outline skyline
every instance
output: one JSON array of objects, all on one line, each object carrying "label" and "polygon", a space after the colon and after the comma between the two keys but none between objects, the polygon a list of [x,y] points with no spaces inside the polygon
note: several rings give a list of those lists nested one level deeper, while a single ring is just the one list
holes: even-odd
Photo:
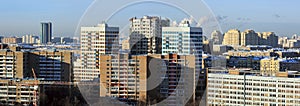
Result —
[{"label": "skyline", "polygon": [[[40,22],[45,21],[51,21],[53,24],[53,36],[73,36],[75,32],[80,19],[85,12],[88,7],[93,3],[93,0],[73,0],[70,3],[69,0],[48,0],[44,1],[32,0],[28,1],[16,0],[5,1],[0,1],[0,10],[2,14],[0,14],[0,22],[1,23],[0,35],[11,36],[20,36],[28,34],[40,35]],[[278,0],[268,0],[262,1],[256,0],[252,0],[248,2],[235,0],[224,1],[210,0],[203,0],[211,9],[218,20],[221,26],[223,33],[230,29],[240,29],[238,30],[252,29],[259,32],[267,31],[271,31],[275,32],[278,36],[291,36],[294,34],[300,35],[300,31],[298,31],[297,27],[300,27],[300,21],[297,20],[298,15],[297,12],[298,8],[297,5],[299,1],[286,2]],[[165,14],[172,16],[175,14]],[[140,7],[136,6],[135,9]],[[247,4],[247,6],[243,5]]]}]

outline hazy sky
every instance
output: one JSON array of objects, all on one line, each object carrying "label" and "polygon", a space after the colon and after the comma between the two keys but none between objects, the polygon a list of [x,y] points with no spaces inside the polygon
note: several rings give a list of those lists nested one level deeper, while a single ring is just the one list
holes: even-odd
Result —
[{"label": "hazy sky", "polygon": [[[33,34],[38,35],[40,28],[40,22],[49,20],[53,22],[54,32],[54,36],[73,36],[80,18],[88,7],[94,0],[0,0],[0,35],[11,36],[19,36],[27,34]],[[300,35],[300,18],[299,20],[300,14],[300,0],[204,0],[207,4],[212,10],[219,20],[221,24],[223,31],[225,31],[231,28],[237,28],[243,31],[244,30],[249,28],[258,31],[273,31],[280,35],[289,35],[296,34]],[[187,2],[190,0],[184,0]],[[114,1],[113,3],[118,3]]]}]

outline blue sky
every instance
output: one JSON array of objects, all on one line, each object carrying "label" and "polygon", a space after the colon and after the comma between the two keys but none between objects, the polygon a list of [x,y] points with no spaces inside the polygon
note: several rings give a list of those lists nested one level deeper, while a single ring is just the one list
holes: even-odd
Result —
[{"label": "blue sky", "polygon": [[[73,36],[76,29],[78,23],[81,17],[89,6],[94,0],[0,0],[0,35],[11,36],[19,36],[27,34],[33,34],[38,35],[40,28],[40,22],[49,20],[53,22],[54,30],[54,36]],[[204,0],[214,13],[220,20],[223,31],[233,28],[237,28],[241,30],[244,30],[249,28],[258,31],[273,31],[282,36],[283,35],[289,36],[294,33],[300,35],[300,18],[299,20],[300,14],[300,0]],[[112,0],[106,5],[118,3]],[[193,5],[189,8],[193,10]]]}]

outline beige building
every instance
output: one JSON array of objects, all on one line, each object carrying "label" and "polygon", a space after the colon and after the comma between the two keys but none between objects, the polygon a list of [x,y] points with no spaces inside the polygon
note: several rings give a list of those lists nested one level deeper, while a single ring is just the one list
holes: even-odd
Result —
[{"label": "beige building", "polygon": [[280,69],[280,60],[275,58],[265,58],[267,59],[262,59],[260,62],[260,70],[262,75],[269,76],[275,76],[278,71],[279,73]]},{"label": "beige building", "polygon": [[254,56],[258,56],[269,57],[274,55],[272,51],[253,51],[255,50],[251,51],[250,50],[246,51],[229,51],[225,54],[228,56],[238,56],[243,57]]},{"label": "beige building", "polygon": [[[158,102],[159,101],[158,105],[182,105],[187,104],[188,100],[192,99],[195,95],[193,91],[196,87],[196,82],[194,77],[195,71],[195,56],[178,55],[174,54],[164,55],[155,54],[146,56],[138,55],[140,56],[131,56],[127,54],[121,54],[116,56],[108,55],[101,55],[100,58],[101,65],[100,68],[100,81],[101,85],[100,90],[100,96],[115,97],[124,100],[139,101],[139,103],[145,103],[149,104]],[[196,91],[202,93],[205,91]]]},{"label": "beige building", "polygon": [[13,44],[22,43],[22,38],[14,37],[6,37],[2,38],[2,41],[0,42],[7,44]]},{"label": "beige building", "polygon": [[30,104],[35,105],[33,104],[39,105],[39,86],[36,84],[39,84],[39,81],[36,82],[35,80],[0,80],[0,105],[3,106],[17,106],[15,105],[20,104],[23,106],[29,106]]},{"label": "beige building", "polygon": [[224,38],[222,44],[225,45],[241,45],[240,41],[241,39],[241,34],[239,30],[235,29],[232,29],[230,30],[224,34]]},{"label": "beige building", "polygon": [[72,58],[73,54],[70,52],[48,51],[22,52],[24,51],[14,51],[2,49],[1,51],[0,49],[0,78],[6,78],[10,79],[15,78],[20,78],[20,79],[28,77],[33,77],[32,72],[32,68],[34,69],[37,77],[47,81],[71,81],[72,79]]},{"label": "beige building", "polygon": [[125,39],[127,40],[123,40],[122,43],[122,50],[130,50],[131,48],[130,49],[129,39]]},{"label": "beige building", "polygon": [[240,32],[240,31],[236,29],[232,29],[230,30],[224,34],[223,45],[239,45],[243,46],[252,45],[266,45],[274,47],[278,47],[278,36],[276,36],[274,32],[261,32],[263,33],[256,32],[253,30],[248,30],[250,29],[243,31],[245,32]]},{"label": "beige building", "polygon": [[[29,73],[25,71],[22,71],[27,69],[28,65],[25,64],[27,64],[26,57],[23,52],[17,51],[16,52],[8,50],[3,49],[1,50],[0,51],[0,78],[8,79],[17,78],[24,78],[24,77],[29,75]],[[26,61],[23,61],[24,60]]]}]

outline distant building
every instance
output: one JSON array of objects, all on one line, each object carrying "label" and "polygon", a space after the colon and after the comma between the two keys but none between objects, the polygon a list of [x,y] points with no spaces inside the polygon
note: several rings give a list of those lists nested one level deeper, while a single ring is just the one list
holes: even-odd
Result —
[{"label": "distant building", "polygon": [[44,44],[51,43],[52,35],[52,23],[50,22],[42,22],[41,25],[41,32],[40,43]]},{"label": "distant building", "polygon": [[141,18],[137,18],[135,17],[130,19],[130,37],[129,41],[131,50],[130,49],[131,54],[161,54],[161,48],[162,44],[161,35],[162,27],[166,27],[170,26],[170,20],[168,19],[163,19],[159,17],[155,16],[145,16]]},{"label": "distant building", "polygon": [[122,43],[122,50],[130,50],[130,48],[129,39],[125,39],[127,40],[123,40]]},{"label": "distant building", "polygon": [[278,47],[278,41],[279,37],[274,34],[276,33],[272,32],[261,32],[263,33],[258,33],[259,38],[260,36],[259,43],[261,45],[268,45],[274,47]]},{"label": "distant building", "polygon": [[52,43],[59,44],[69,44],[74,42],[74,39],[69,37],[52,37]]},{"label": "distant building", "polygon": [[244,57],[253,56],[268,57],[273,57],[277,56],[276,53],[272,52],[274,51],[260,50],[245,50],[235,51],[231,50],[233,51],[229,51],[225,54],[223,55],[231,56]]},{"label": "distant building", "polygon": [[230,68],[250,68],[254,70],[260,70],[260,62],[264,57],[251,56],[241,57],[234,56],[230,56],[228,60],[227,61],[227,67]]},{"label": "distant building", "polygon": [[52,37],[51,39],[53,40],[51,42],[55,44],[62,44],[62,37]]},{"label": "distant building", "polygon": [[6,37],[2,38],[2,43],[11,44],[23,43],[22,42],[22,38],[14,37]]},{"label": "distant building", "polygon": [[283,44],[283,48],[300,48],[300,40],[289,39]]},{"label": "distant building", "polygon": [[241,37],[241,32],[239,30],[235,29],[232,29],[230,30],[224,34],[224,38],[222,44],[225,45],[241,45],[241,41],[240,43]]},{"label": "distant building", "polygon": [[258,33],[253,30],[248,30],[250,29],[243,31],[245,32],[240,32],[240,31],[236,29],[232,29],[230,30],[224,34],[223,45],[239,45],[243,46],[252,45],[265,45],[274,47],[278,47],[278,36],[276,36],[274,32],[266,32]]},{"label": "distant building", "polygon": [[245,31],[241,33],[241,40],[240,41],[242,46],[253,45],[258,45],[259,43],[259,38],[257,33],[253,30],[245,30]]},{"label": "distant building", "polygon": [[223,35],[220,31],[214,30],[216,31],[213,31],[211,35],[211,40],[214,42],[212,43],[218,45],[222,44],[224,36]]},{"label": "distant building", "polygon": [[28,35],[24,35],[26,36],[22,36],[22,43],[31,44],[35,44],[39,43],[39,39],[38,36]]}]

